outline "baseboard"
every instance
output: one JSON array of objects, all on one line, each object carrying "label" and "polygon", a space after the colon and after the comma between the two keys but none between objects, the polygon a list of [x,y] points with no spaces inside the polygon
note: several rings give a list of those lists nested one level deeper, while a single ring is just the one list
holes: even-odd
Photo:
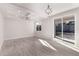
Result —
[{"label": "baseboard", "polygon": [[44,38],[47,39],[51,39],[51,36],[47,36],[42,34],[43,35],[38,35],[40,34],[36,35],[36,37]]},{"label": "baseboard", "polygon": [[2,45],[4,41],[5,40],[0,40],[0,52],[1,50]]},{"label": "baseboard", "polygon": [[15,39],[25,38],[29,37],[33,37],[35,35],[28,35],[26,36],[16,37],[12,38],[8,38],[6,39],[6,38],[3,40],[8,40]]},{"label": "baseboard", "polygon": [[65,42],[65,41],[54,38],[54,40],[58,43],[63,45],[77,52],[79,52],[79,48],[76,46],[72,44]]}]

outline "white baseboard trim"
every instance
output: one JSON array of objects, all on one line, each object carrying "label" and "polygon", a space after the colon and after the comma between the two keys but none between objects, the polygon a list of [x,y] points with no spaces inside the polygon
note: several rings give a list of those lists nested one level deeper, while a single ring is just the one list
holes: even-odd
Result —
[{"label": "white baseboard trim", "polygon": [[53,37],[49,35],[47,36],[43,34],[38,34],[34,36],[39,37],[47,39],[51,39]]},{"label": "white baseboard trim", "polygon": [[33,37],[35,35],[28,35],[30,36],[26,36],[18,37],[13,38],[3,39],[6,40],[18,39],[22,38]]},{"label": "white baseboard trim", "polygon": [[77,52],[79,52],[79,48],[74,45],[63,41],[55,38],[53,39],[60,44],[61,44]]},{"label": "white baseboard trim", "polygon": [[1,52],[1,48],[3,44],[4,40],[0,40],[0,50]]}]

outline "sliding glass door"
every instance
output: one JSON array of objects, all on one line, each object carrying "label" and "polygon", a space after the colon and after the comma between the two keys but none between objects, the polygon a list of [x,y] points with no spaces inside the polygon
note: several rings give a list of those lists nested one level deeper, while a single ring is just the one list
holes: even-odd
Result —
[{"label": "sliding glass door", "polygon": [[67,16],[59,19],[55,19],[54,22],[55,27],[54,25],[55,29],[55,35],[53,35],[57,38],[59,38],[69,42],[74,42],[75,38],[75,17],[73,16]]}]

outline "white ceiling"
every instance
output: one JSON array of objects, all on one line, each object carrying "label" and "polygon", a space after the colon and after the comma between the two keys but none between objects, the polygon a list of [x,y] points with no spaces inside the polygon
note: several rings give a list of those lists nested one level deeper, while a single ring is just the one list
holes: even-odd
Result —
[{"label": "white ceiling", "polygon": [[[25,8],[31,11],[37,15],[38,16],[43,18],[47,17],[47,13],[46,15],[45,10],[47,7],[48,3],[19,3],[17,4],[18,3],[14,4]],[[51,7],[53,11],[52,14],[54,15],[61,12],[71,9],[78,7],[79,7],[79,4],[77,3],[49,3],[49,4]]]}]

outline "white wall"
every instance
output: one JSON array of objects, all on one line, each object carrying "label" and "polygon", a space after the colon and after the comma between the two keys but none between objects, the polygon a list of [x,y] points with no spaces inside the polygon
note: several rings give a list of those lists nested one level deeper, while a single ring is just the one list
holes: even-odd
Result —
[{"label": "white wall", "polygon": [[0,13],[0,50],[4,39],[3,36],[3,18],[1,12]]},{"label": "white wall", "polygon": [[37,32],[36,33],[38,37],[47,38],[53,38],[53,29],[54,31],[53,26],[53,18],[47,18],[49,19],[45,19],[41,21],[39,22],[41,22],[42,30]]},{"label": "white wall", "polygon": [[26,37],[30,37],[34,35],[33,31],[34,33],[34,27],[33,29],[34,25],[32,21],[28,21],[18,20],[6,20],[5,23],[5,37],[4,35],[5,39],[13,39]]},{"label": "white wall", "polygon": [[1,5],[2,5],[1,9],[2,7],[2,11],[4,19],[4,38],[5,40],[10,39],[22,38],[26,37],[30,37],[34,35],[34,22],[33,21],[24,19],[23,15],[24,17],[24,14],[19,12],[24,12],[25,14],[26,10],[25,12],[24,10],[17,7],[13,5],[7,4],[0,4]]}]

